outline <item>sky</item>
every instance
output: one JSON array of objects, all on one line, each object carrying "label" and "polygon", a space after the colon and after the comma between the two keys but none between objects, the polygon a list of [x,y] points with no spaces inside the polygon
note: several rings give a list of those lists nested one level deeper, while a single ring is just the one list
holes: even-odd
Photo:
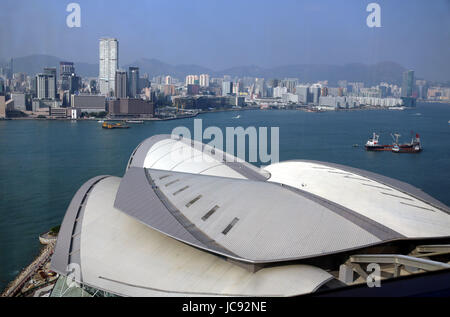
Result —
[{"label": "sky", "polygon": [[[416,71],[416,76],[432,80],[450,81],[450,0],[294,0],[121,0],[0,0],[0,59],[6,59],[34,54],[46,54],[77,62],[98,63],[98,42],[101,37],[116,37],[120,42],[120,65],[132,63],[141,58],[155,58],[170,64],[195,64],[218,70],[236,66],[256,65],[262,67],[269,67],[293,64],[326,64],[341,65],[349,63],[359,63],[372,64],[383,61],[393,61]],[[73,1],[81,6],[81,28],[69,28],[66,24],[66,6]],[[369,28],[366,23],[367,15],[366,6],[372,2],[378,3],[381,8],[381,28]]]}]

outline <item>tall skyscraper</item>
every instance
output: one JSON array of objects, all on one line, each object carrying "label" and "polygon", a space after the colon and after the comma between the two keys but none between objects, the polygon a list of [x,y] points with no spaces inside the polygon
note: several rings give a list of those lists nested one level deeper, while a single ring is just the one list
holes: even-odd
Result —
[{"label": "tall skyscraper", "polygon": [[128,90],[128,94],[130,98],[137,98],[140,93],[139,80],[140,76],[139,75],[139,68],[137,67],[129,67],[128,80],[128,86],[129,84]]},{"label": "tall skyscraper", "polygon": [[100,94],[108,96],[114,92],[115,86],[115,75],[116,71],[119,67],[119,44],[117,39],[111,38],[104,38],[100,39],[99,52],[99,57],[100,61],[99,66],[99,84]]},{"label": "tall skyscraper", "polygon": [[414,72],[413,70],[409,70],[403,73],[402,89],[401,96],[404,97],[410,97],[413,95],[414,85]]},{"label": "tall skyscraper", "polygon": [[127,72],[122,70],[118,70],[116,71],[115,82],[115,97],[119,99],[122,99],[127,98],[128,84],[128,79]]},{"label": "tall skyscraper", "polygon": [[69,90],[70,88],[70,83],[72,75],[76,73],[75,72],[74,63],[70,62],[60,62],[60,84],[61,90]]},{"label": "tall skyscraper", "polygon": [[57,72],[56,68],[48,67],[46,68],[44,68],[44,74],[48,75],[48,77],[47,79],[49,83],[48,94],[48,99],[54,99],[56,98],[57,88]]},{"label": "tall skyscraper", "polygon": [[52,100],[56,98],[56,93],[55,89],[56,83],[56,77],[52,74],[45,73],[41,74],[37,74],[36,77],[36,90],[37,98],[40,99],[52,99]]},{"label": "tall skyscraper", "polygon": [[232,94],[233,90],[233,82],[229,81],[223,81],[222,86],[222,96],[226,96]]}]

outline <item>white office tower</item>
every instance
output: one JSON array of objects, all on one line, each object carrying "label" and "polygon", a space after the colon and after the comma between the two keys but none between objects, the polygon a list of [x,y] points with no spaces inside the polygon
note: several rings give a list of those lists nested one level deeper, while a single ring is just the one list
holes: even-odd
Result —
[{"label": "white office tower", "polygon": [[99,68],[99,82],[100,94],[109,96],[112,92],[114,95],[115,85],[115,77],[116,71],[119,67],[118,61],[119,55],[119,47],[117,39],[109,38],[100,39],[99,52],[100,59]]}]

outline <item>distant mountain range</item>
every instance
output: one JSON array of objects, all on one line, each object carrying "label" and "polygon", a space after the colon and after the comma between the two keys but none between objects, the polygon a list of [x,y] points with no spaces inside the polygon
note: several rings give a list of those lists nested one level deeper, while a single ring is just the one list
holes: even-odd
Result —
[{"label": "distant mountain range", "polygon": [[[122,68],[126,69],[130,66],[136,66],[140,68],[140,74],[148,73],[150,77],[161,75],[170,75],[181,80],[190,74],[198,74],[207,73],[214,77],[220,77],[224,75],[229,75],[233,77],[259,77],[269,79],[276,78],[280,79],[287,78],[299,78],[301,82],[316,82],[320,80],[328,80],[331,85],[336,84],[338,80],[343,80],[363,82],[369,85],[377,84],[384,81],[385,82],[400,84],[402,79],[402,74],[406,69],[402,66],[393,62],[383,62],[372,65],[368,65],[357,63],[343,65],[307,64],[298,64],[281,66],[269,68],[264,68],[256,66],[247,66],[235,67],[217,71],[204,67],[196,65],[171,65],[155,59],[142,58],[129,65],[123,65]],[[32,55],[14,59],[14,72],[23,72],[29,74],[35,74],[43,71],[43,67],[55,67],[59,68],[59,62],[64,60],[57,57],[45,55]],[[81,63],[75,62],[75,67],[77,74],[86,77],[94,77],[98,76],[98,64]]]}]

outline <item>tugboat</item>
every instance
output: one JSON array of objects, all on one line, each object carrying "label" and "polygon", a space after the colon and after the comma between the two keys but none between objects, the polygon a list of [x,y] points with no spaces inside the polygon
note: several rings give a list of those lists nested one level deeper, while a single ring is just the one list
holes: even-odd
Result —
[{"label": "tugboat", "polygon": [[379,135],[377,135],[374,131],[372,138],[368,140],[365,146],[366,150],[369,151],[385,151],[386,149],[386,145],[380,145],[379,142]]},{"label": "tugboat", "polygon": [[102,124],[102,128],[107,129],[128,129],[129,127],[129,126],[122,122],[105,122]]}]

